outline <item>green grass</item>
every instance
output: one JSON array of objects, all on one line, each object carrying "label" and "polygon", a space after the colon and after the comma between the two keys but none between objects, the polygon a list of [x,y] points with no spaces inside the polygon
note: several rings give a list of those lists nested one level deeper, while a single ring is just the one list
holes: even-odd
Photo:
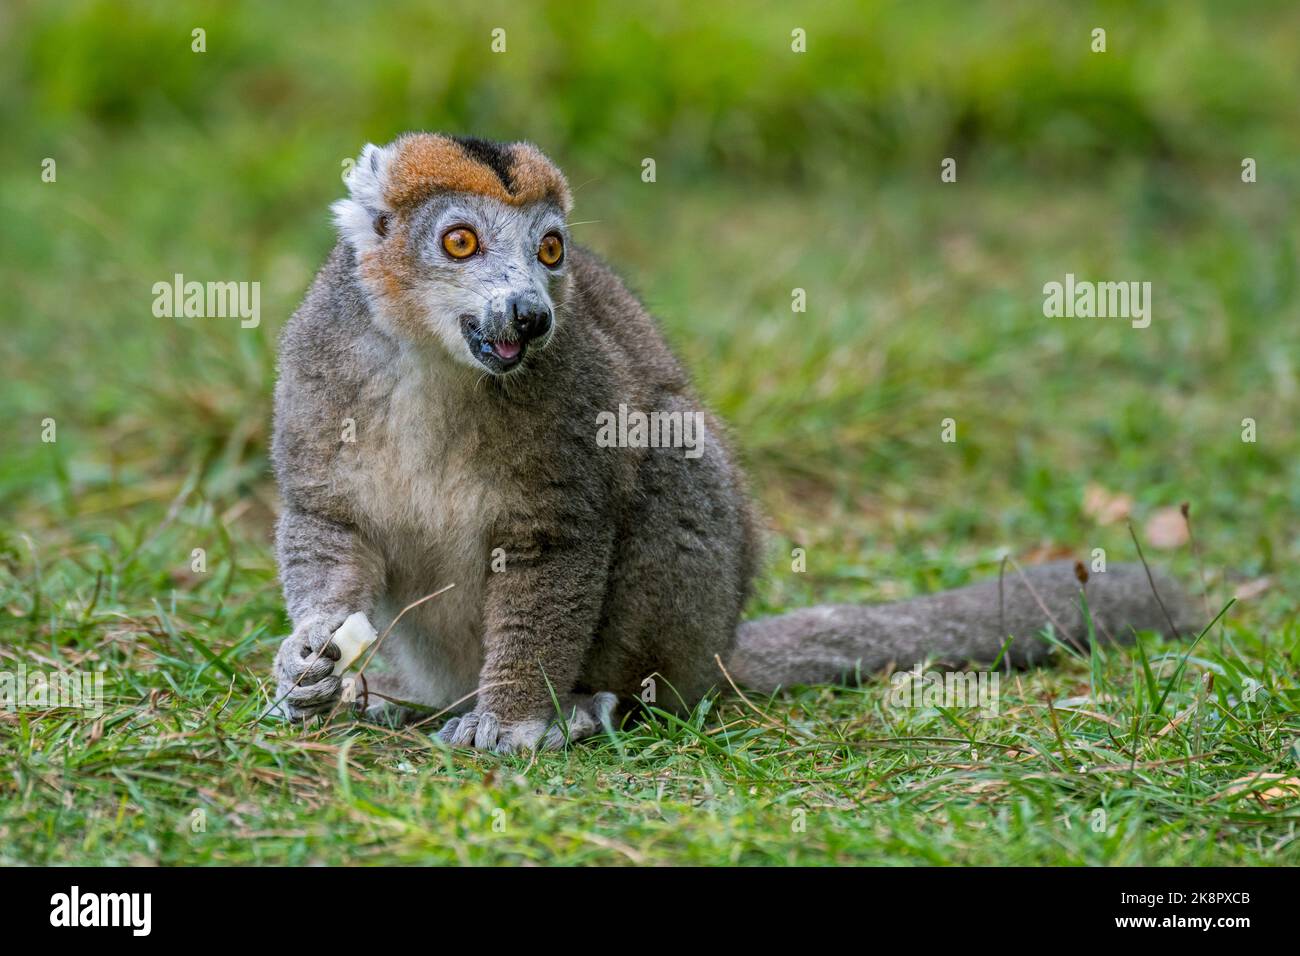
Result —
[{"label": "green grass", "polygon": [[[1112,27],[1110,61],[1071,60],[1069,30],[1089,23],[1025,11],[910,19],[891,6],[822,14],[824,61],[757,68],[788,32],[781,14],[713,20],[701,36],[680,13],[654,35],[604,22],[579,31],[556,4],[511,25],[520,58],[495,62],[477,52],[490,20],[428,23],[428,4],[405,6],[392,24],[348,4],[346,49],[327,17],[299,25],[269,4],[210,15],[209,61],[164,50],[193,20],[169,4],[115,26],[98,3],[15,13],[1,106],[15,161],[0,172],[3,266],[0,413],[8,424],[0,475],[0,669],[103,669],[107,708],[99,721],[70,710],[0,712],[0,862],[1261,864],[1300,862],[1300,794],[1277,783],[1300,774],[1300,656],[1295,594],[1300,593],[1300,343],[1293,67],[1298,33],[1278,24],[1290,7],[1125,18],[1119,5],[1096,8]],[[269,543],[277,499],[265,465],[275,337],[331,243],[326,205],[340,194],[339,161],[409,125],[535,138],[572,172],[578,236],[613,262],[653,308],[708,399],[732,424],[772,530],[754,615],[827,600],[889,601],[997,575],[1002,555],[1135,558],[1124,522],[1100,525],[1082,507],[1087,485],[1130,496],[1138,533],[1156,511],[1190,501],[1196,548],[1144,549],[1189,584],[1211,618],[1241,585],[1255,585],[1195,647],[1155,639],[1004,678],[998,715],[890,706],[888,679],[745,700],[726,692],[684,723],[662,716],[561,753],[520,760],[445,751],[425,734],[340,721],[304,732],[256,719],[269,702],[269,659],[287,627]],[[261,280],[263,324],[152,318],[150,286],[180,270],[195,279]],[[1145,331],[1119,320],[1043,319],[1041,287],[1064,276],[1152,281],[1155,318]],[[571,58],[546,58],[533,38],[573,33]],[[420,42],[436,25],[455,56],[422,59]],[[940,184],[935,156],[959,155],[959,183]],[[1260,182],[1240,183],[1240,156],[1260,157]],[[658,156],[658,183],[639,182],[641,156]],[[39,182],[43,156],[59,159],[58,182]],[[140,48],[168,65],[151,85]],[[957,419],[958,443],[938,440],[944,417]],[[1257,419],[1258,442],[1240,441],[1242,418]],[[790,312],[793,288],[807,290],[808,312]],[[807,572],[791,572],[792,548],[807,550]],[[57,443],[39,440],[45,417],[57,420]]]}]

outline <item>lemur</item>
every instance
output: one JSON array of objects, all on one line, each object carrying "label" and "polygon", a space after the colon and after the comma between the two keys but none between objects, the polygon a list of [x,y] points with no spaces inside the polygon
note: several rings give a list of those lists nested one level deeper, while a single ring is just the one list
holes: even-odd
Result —
[{"label": "lemur", "polygon": [[[727,679],[758,691],[848,679],[929,659],[954,665],[998,659],[1024,667],[1047,657],[1049,622],[1061,640],[1083,642],[1088,636],[1073,565],[1063,561],[913,601],[879,606],[826,605],[740,623],[760,558],[760,526],[723,424],[703,406],[651,316],[610,269],[569,237],[570,191],[560,170],[532,145],[411,132],[383,147],[366,145],[348,177],[348,196],[332,206],[340,238],[281,337],[272,456],[283,504],[276,531],[278,562],[292,628],[273,666],[279,695],[290,718],[303,719],[341,704],[332,634],[351,613],[364,612],[382,632],[406,606],[450,583],[454,588],[409,610],[386,637],[360,702],[394,701],[452,713],[437,734],[450,745],[503,752],[555,748],[597,732],[653,680],[657,706],[688,709]],[[1097,633],[1123,638],[1135,629],[1175,632],[1186,626],[1159,609],[1157,594],[1185,622],[1186,600],[1163,574],[1151,586],[1141,565],[1119,565],[1091,577],[1085,592]],[[620,408],[704,416],[699,448],[598,446],[598,417]]]}]

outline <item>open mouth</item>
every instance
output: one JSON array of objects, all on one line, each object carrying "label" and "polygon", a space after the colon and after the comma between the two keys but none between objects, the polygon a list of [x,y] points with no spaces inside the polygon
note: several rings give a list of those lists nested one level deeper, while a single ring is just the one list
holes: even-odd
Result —
[{"label": "open mouth", "polygon": [[510,340],[488,338],[478,324],[467,317],[461,320],[462,332],[471,351],[485,366],[494,371],[505,371],[513,368],[521,362],[526,351],[526,343]]}]

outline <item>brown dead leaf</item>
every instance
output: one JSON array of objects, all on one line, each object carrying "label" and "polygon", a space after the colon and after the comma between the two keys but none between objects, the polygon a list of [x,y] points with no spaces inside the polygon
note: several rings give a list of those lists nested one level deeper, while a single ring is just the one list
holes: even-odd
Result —
[{"label": "brown dead leaf", "polygon": [[988,791],[1002,788],[1008,785],[1008,781],[993,779],[982,780],[976,781],[963,788],[964,793],[975,794],[983,793]]},{"label": "brown dead leaf", "polygon": [[1163,737],[1178,726],[1197,710],[1197,702],[1194,702],[1173,718],[1159,731],[1155,735],[1156,738]]},{"label": "brown dead leaf", "polygon": [[1069,713],[1078,714],[1109,724],[1116,727],[1124,727],[1122,723],[1111,717],[1096,711],[1088,710],[1077,708],[1059,708],[1063,711],[1068,711]]},{"label": "brown dead leaf", "polygon": [[1090,483],[1085,487],[1082,506],[1084,514],[1103,526],[1121,521],[1129,516],[1133,503],[1131,496],[1121,493],[1114,493],[1096,483]]},{"label": "brown dead leaf", "polygon": [[[1267,802],[1300,796],[1300,777],[1293,776],[1287,777],[1282,774],[1270,773],[1262,773],[1234,780],[1221,795],[1230,796],[1246,791],[1262,802]],[[1251,790],[1253,786],[1266,781],[1274,784],[1264,790]]]},{"label": "brown dead leaf", "polygon": [[[1074,550],[1064,545],[1045,543],[1022,555],[1020,561],[1026,566],[1044,563],[1065,558],[1070,558],[1074,556]],[[1009,575],[1015,572],[1007,570]]]},{"label": "brown dead leaf", "polygon": [[1178,507],[1168,507],[1159,509],[1153,513],[1146,523],[1144,531],[1145,537],[1152,547],[1166,550],[1180,547],[1188,541],[1188,530],[1187,523]]},{"label": "brown dead leaf", "polygon": [[1234,589],[1233,596],[1239,600],[1248,600],[1256,597],[1268,590],[1273,580],[1269,577],[1263,577],[1258,579],[1241,583]]}]

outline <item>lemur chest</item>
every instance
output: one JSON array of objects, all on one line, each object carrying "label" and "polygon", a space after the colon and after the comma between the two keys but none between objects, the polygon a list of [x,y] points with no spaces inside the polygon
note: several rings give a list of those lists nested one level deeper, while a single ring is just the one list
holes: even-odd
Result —
[{"label": "lemur chest", "polygon": [[460,589],[482,581],[488,565],[491,533],[501,495],[490,479],[471,411],[444,395],[421,376],[402,377],[389,394],[366,403],[356,422],[356,442],[341,452],[334,476],[338,488],[345,492],[365,534],[385,556],[390,586],[424,588],[423,594],[454,581]]},{"label": "lemur chest", "polygon": [[385,593],[377,597],[375,626],[383,631],[406,606],[451,584],[455,587],[406,613],[386,642],[380,657],[400,675],[405,698],[441,708],[473,691],[483,659],[482,640],[483,605],[491,554],[491,536],[502,494],[491,482],[471,415],[442,397],[418,377],[412,377],[358,408],[355,443],[341,449],[332,477],[336,490],[345,496],[364,536],[382,554],[385,566]]}]

